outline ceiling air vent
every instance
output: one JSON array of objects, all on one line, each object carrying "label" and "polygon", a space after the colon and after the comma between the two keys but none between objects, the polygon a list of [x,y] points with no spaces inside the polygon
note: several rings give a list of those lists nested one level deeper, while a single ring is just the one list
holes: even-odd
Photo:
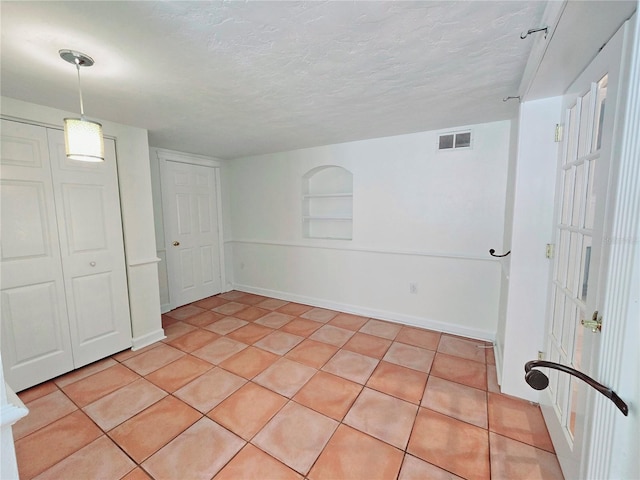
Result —
[{"label": "ceiling air vent", "polygon": [[444,134],[439,135],[438,144],[438,150],[451,150],[471,147],[471,131],[463,131],[461,132],[456,132]]}]

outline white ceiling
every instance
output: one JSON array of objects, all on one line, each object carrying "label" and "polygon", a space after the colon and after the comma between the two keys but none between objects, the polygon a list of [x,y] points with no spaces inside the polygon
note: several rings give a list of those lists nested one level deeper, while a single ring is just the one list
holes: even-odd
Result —
[{"label": "white ceiling", "polygon": [[229,158],[506,119],[515,116],[517,102],[502,102],[503,97],[516,95],[533,40],[520,40],[520,33],[538,27],[547,1],[395,1],[305,2],[281,1],[241,2],[138,1],[84,2],[1,2],[1,95],[70,111],[79,111],[75,68],[58,57],[58,49],[75,49],[93,57],[96,65],[81,70],[86,116],[147,128],[151,146]]}]

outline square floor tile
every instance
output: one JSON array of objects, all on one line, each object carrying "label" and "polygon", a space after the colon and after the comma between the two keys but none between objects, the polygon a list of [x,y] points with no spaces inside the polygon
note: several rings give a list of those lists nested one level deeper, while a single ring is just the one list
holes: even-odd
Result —
[{"label": "square floor tile", "polygon": [[486,348],[485,351],[485,359],[487,364],[490,365],[494,365],[495,367],[495,360],[494,347],[493,344],[490,348]]},{"label": "square floor tile", "polygon": [[289,322],[279,329],[284,332],[304,337],[307,337],[324,325],[323,323],[317,322],[310,320],[299,318],[295,318]]},{"label": "square floor tile", "polygon": [[429,330],[409,327],[403,326],[395,339],[396,341],[434,351],[437,349],[442,333]]},{"label": "square floor tile", "polygon": [[237,299],[236,300],[237,302],[242,303],[249,305],[256,305],[260,303],[266,299],[266,297],[260,295],[248,293],[245,293],[245,294]]},{"label": "square floor tile", "polygon": [[222,315],[227,316],[234,316],[239,312],[247,308],[248,305],[234,302],[230,302],[214,308],[211,310]]},{"label": "square floor tile", "polygon": [[380,359],[384,356],[392,342],[391,340],[358,332],[356,332],[344,346],[344,349],[365,355],[371,357]]},{"label": "square floor tile", "polygon": [[242,291],[232,290],[233,291],[226,292],[219,295],[217,296],[219,297],[229,301],[235,301],[247,295],[247,293]]},{"label": "square floor tile", "polygon": [[404,450],[407,444],[418,408],[418,406],[368,388],[364,388],[345,418],[344,423],[398,448]]},{"label": "square floor tile", "polygon": [[218,296],[212,296],[196,302],[192,305],[194,305],[207,310],[211,310],[212,309],[228,303],[228,301]]},{"label": "square floor tile", "polygon": [[360,328],[360,332],[385,338],[392,340],[394,340],[397,335],[401,329],[401,325],[382,321],[373,319],[370,319],[364,326]]},{"label": "square floor tile", "polygon": [[162,342],[167,343],[183,335],[192,331],[196,330],[197,327],[194,326],[181,321],[179,321],[164,328],[165,338]]},{"label": "square floor tile", "polygon": [[[94,374],[107,369],[119,363],[111,358],[106,358],[83,367],[53,379],[53,382],[60,388],[88,377]],[[162,345],[157,343],[153,346]],[[130,351],[128,350],[122,353]]]},{"label": "square floor tile", "polygon": [[385,361],[417,370],[429,374],[435,354],[433,351],[418,347],[398,342],[393,342],[389,349],[383,358]]},{"label": "square floor tile", "polygon": [[338,479],[361,480],[384,480],[397,478],[403,458],[403,452],[389,445],[345,425],[340,425],[311,470],[308,476],[309,480]]},{"label": "square floor tile", "polygon": [[123,477],[122,478],[121,480],[154,480],[139,466],[133,470]]},{"label": "square floor tile", "polygon": [[338,350],[337,347],[327,344],[307,339],[286,354],[286,357],[317,369],[321,368]]},{"label": "square floor tile", "polygon": [[460,357],[482,363],[486,363],[485,342],[483,341],[468,339],[463,338],[446,334],[442,334],[438,347],[438,352]]},{"label": "square floor tile", "polygon": [[466,479],[477,480],[490,478],[488,431],[480,428],[427,409],[421,408],[418,413],[408,446],[406,451],[432,464],[442,468]]},{"label": "square floor tile", "polygon": [[197,329],[168,342],[169,345],[182,351],[189,353],[219,338],[219,335],[207,330]]},{"label": "square floor tile", "polygon": [[344,345],[354,334],[354,331],[341,328],[330,325],[324,325],[308,337],[313,340],[318,341],[340,347]]},{"label": "square floor tile", "polygon": [[80,409],[46,426],[15,442],[16,456],[21,478],[31,478],[46,470],[66,457],[88,444],[102,435],[100,430]]},{"label": "square floor tile", "polygon": [[64,459],[38,476],[38,480],[81,479],[119,479],[137,466],[134,462],[106,436],[102,436]]},{"label": "square floor tile", "polygon": [[462,358],[439,353],[437,353],[433,362],[431,370],[431,375],[482,390],[486,390],[486,368],[485,364]]},{"label": "square floor tile", "polygon": [[369,379],[366,385],[371,388],[412,403],[419,404],[422,398],[427,380],[428,375],[426,373],[417,371],[409,368],[387,362],[381,361]]},{"label": "square floor tile", "polygon": [[190,355],[187,355],[157,370],[146,376],[146,379],[150,381],[167,392],[171,393],[185,385],[212,368],[213,365],[203,360]]},{"label": "square floor tile", "polygon": [[252,443],[298,472],[305,475],[316,460],[338,426],[338,422],[294,402],[289,402],[254,438]]},{"label": "square floor tile", "polygon": [[488,397],[489,429],[496,433],[545,450],[553,453],[554,449],[539,406],[532,404],[528,401],[489,392]]},{"label": "square floor tile", "polygon": [[305,318],[310,320],[317,321],[322,323],[326,323],[335,317],[339,312],[321,308],[313,308],[303,314],[299,315],[301,318]]},{"label": "square floor tile", "polygon": [[274,330],[258,324],[250,323],[249,324],[238,329],[228,334],[227,337],[249,345],[253,344],[262,338],[273,332]]},{"label": "square floor tile", "polygon": [[23,403],[27,403],[54,392],[59,390],[56,384],[52,381],[47,381],[49,382],[42,383],[38,385],[22,391],[17,394]]},{"label": "square floor tile", "polygon": [[297,316],[301,315],[313,308],[312,306],[295,303],[291,302],[278,308],[277,311],[290,315]]},{"label": "square floor tile", "polygon": [[17,440],[75,411],[78,407],[65,395],[54,386],[55,390],[48,394],[26,403],[26,406],[29,410],[28,415],[17,421],[12,427],[14,440]]},{"label": "square floor tile", "polygon": [[201,417],[200,413],[183,402],[172,396],[168,396],[110,431],[109,436],[132,458],[139,464],[162,447],[168,442],[186,429]]},{"label": "square floor tile", "polygon": [[249,322],[233,317],[226,317],[205,327],[205,329],[220,335],[225,335],[243,326],[248,324]]},{"label": "square floor tile", "polygon": [[255,346],[278,355],[283,355],[290,351],[294,347],[304,340],[304,337],[299,336],[280,331],[275,331],[254,344]]},{"label": "square floor tile", "polygon": [[256,447],[248,443],[220,472],[213,480],[263,480],[267,479],[290,480],[301,480],[302,476]]},{"label": "square floor tile", "polygon": [[265,388],[249,382],[209,412],[208,416],[218,423],[224,426],[236,434],[248,441],[287,403],[287,399]]},{"label": "square floor tile", "polygon": [[76,382],[62,387],[62,389],[68,397],[80,407],[86,406],[99,398],[112,392],[136,380],[141,377],[129,369],[119,364],[113,366],[92,375]]},{"label": "square floor tile", "polygon": [[274,363],[279,357],[272,353],[251,346],[230,357],[220,364],[221,367],[235,374],[250,380]]},{"label": "square floor tile", "polygon": [[486,429],[488,428],[487,404],[487,395],[485,391],[470,387],[433,376],[430,376],[428,381],[424,396],[421,405],[422,406],[457,419]]},{"label": "square floor tile", "polygon": [[323,372],[319,372],[294,396],[293,400],[318,412],[335,419],[341,421],[350,408],[363,387],[358,384],[336,376]]},{"label": "square floor tile", "polygon": [[290,398],[297,393],[308,380],[315,374],[317,370],[311,367],[296,362],[283,357],[276,362],[256,377],[254,378],[254,382],[272,390],[286,397]]},{"label": "square floor tile", "polygon": [[140,375],[144,376],[180,358],[186,354],[182,351],[165,344],[162,344],[157,347],[146,352],[124,361],[123,364]]},{"label": "square floor tile", "polygon": [[276,310],[288,304],[288,302],[283,300],[280,300],[272,298],[269,298],[264,300],[257,304],[260,308],[262,308],[270,310]]},{"label": "square floor tile", "polygon": [[493,479],[517,479],[546,480],[564,480],[556,455],[549,452],[491,432],[489,433],[490,441],[491,473]]},{"label": "square floor tile", "polygon": [[[166,338],[160,342],[156,342],[139,349],[135,350],[130,349],[124,350],[116,354],[111,356],[108,360],[112,361],[116,360],[121,363],[128,359],[146,352],[150,350],[166,343]],[[77,370],[73,372],[71,373],[77,372]]]},{"label": "square floor tile", "polygon": [[226,337],[222,337],[190,353],[191,354],[208,362],[215,365],[219,364],[236,353],[248,347],[248,345],[244,343]]},{"label": "square floor tile", "polygon": [[379,361],[376,359],[345,350],[339,350],[321,369],[339,376],[355,382],[364,385],[377,365]]},{"label": "square floor tile", "polygon": [[209,419],[205,417],[191,426],[143,463],[142,466],[156,479],[210,479],[245,445],[244,441],[238,437]]},{"label": "square floor tile", "polygon": [[235,317],[246,321],[252,322],[270,313],[270,311],[265,309],[260,308],[255,306],[251,306],[234,314]]},{"label": "square floor tile", "polygon": [[207,310],[194,316],[187,318],[183,322],[194,326],[200,328],[202,328],[220,319],[224,318],[224,315]]},{"label": "square floor tile", "polygon": [[365,324],[369,321],[369,318],[345,313],[340,313],[327,323],[334,326],[350,330],[357,331]]},{"label": "square floor tile", "polygon": [[165,397],[167,393],[143,378],[139,379],[107,395],[84,407],[84,412],[104,431],[108,431]]},{"label": "square floor tile", "polygon": [[193,316],[208,310],[191,304],[185,306],[175,309],[163,315],[167,316],[176,320],[181,321],[185,319]]},{"label": "square floor tile", "polygon": [[278,312],[271,312],[266,315],[258,319],[255,323],[265,326],[270,328],[277,329],[285,325],[296,317]]},{"label": "square floor tile", "polygon": [[426,462],[406,453],[398,480],[423,480],[427,479],[432,480],[465,480],[460,477],[440,468]]},{"label": "square floor tile", "polygon": [[176,391],[173,395],[179,398],[189,405],[204,413],[209,411],[245,384],[247,380],[220,368],[216,367],[202,375],[180,389]]}]

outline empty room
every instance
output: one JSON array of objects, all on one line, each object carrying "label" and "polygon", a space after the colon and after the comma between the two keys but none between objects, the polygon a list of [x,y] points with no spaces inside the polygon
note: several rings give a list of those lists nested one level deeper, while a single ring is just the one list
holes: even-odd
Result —
[{"label": "empty room", "polygon": [[1,1],[0,6],[0,230],[0,377],[1,479],[222,479],[397,480],[422,479],[640,479],[637,449],[640,355],[640,41],[637,1],[386,1]]}]

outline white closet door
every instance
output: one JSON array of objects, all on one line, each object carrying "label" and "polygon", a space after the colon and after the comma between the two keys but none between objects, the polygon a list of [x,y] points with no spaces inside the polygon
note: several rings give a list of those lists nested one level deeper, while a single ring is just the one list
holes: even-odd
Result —
[{"label": "white closet door", "polygon": [[69,318],[69,324],[75,367],[79,367],[127,348],[131,347],[131,330],[125,267],[124,250],[116,166],[115,145],[113,140],[105,139],[105,162],[90,163],[71,160],[65,156],[63,131],[48,129],[49,143],[56,206],[59,229],[62,264]]},{"label": "white closet door", "polygon": [[1,320],[2,334],[1,347],[6,380],[14,390],[18,391],[74,369],[69,333],[59,244],[46,133],[45,128],[2,120],[0,167],[1,221],[0,250],[1,261]]},{"label": "white closet door", "polygon": [[218,219],[218,206],[215,168],[170,161],[161,162],[162,196],[170,296],[171,306],[174,308],[221,292],[222,287]]}]

